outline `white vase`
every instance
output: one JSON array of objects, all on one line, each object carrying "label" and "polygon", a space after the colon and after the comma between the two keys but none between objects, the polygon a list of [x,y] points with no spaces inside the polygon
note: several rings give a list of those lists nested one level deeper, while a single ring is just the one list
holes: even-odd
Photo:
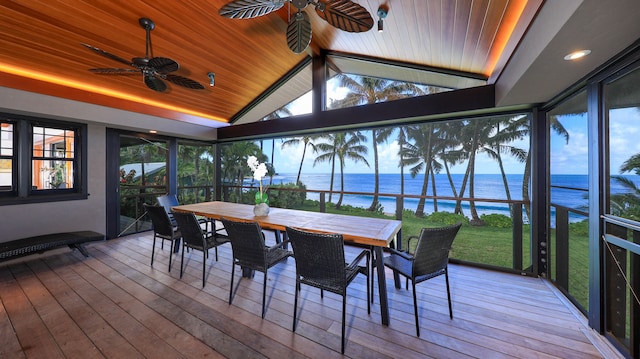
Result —
[{"label": "white vase", "polygon": [[269,212],[270,208],[266,203],[255,204],[253,211],[255,216],[267,216]]}]

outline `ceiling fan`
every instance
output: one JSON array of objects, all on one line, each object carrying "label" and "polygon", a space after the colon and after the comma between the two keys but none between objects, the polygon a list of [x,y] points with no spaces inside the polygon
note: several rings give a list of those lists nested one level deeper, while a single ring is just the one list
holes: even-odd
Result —
[{"label": "ceiling fan", "polygon": [[162,80],[166,80],[180,86],[191,89],[204,89],[204,86],[193,80],[179,75],[171,74],[179,69],[179,64],[175,61],[169,58],[163,57],[153,57],[150,33],[155,27],[154,22],[147,18],[139,18],[139,25],[146,30],[146,50],[145,57],[135,57],[130,61],[93,46],[83,43],[82,45],[100,55],[133,67],[133,69],[127,68],[92,68],[88,70],[96,74],[118,75],[126,75],[142,73],[144,82],[147,87],[158,92],[164,92],[167,88],[167,84]]},{"label": "ceiling fan", "polygon": [[365,8],[350,0],[320,0],[316,1],[310,0],[234,0],[222,7],[219,11],[219,15],[235,19],[248,19],[266,15],[283,7],[286,2],[292,4],[297,10],[294,16],[289,20],[286,37],[289,48],[295,53],[300,53],[305,50],[310,43],[312,35],[312,31],[309,17],[307,13],[303,11],[308,5],[314,5],[317,15],[335,28],[350,32],[366,32],[372,28],[374,21],[370,14]]}]

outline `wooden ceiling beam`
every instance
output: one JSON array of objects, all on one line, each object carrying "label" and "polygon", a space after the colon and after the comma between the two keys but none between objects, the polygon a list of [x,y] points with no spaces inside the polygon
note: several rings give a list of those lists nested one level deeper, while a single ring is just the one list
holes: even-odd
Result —
[{"label": "wooden ceiling beam", "polygon": [[371,127],[386,125],[403,120],[412,119],[416,121],[432,116],[453,113],[476,111],[489,109],[495,107],[495,85],[490,85],[477,87],[434,94],[369,105],[338,109],[274,120],[230,126],[218,129],[218,140],[222,142],[243,139],[265,138],[341,129]]}]

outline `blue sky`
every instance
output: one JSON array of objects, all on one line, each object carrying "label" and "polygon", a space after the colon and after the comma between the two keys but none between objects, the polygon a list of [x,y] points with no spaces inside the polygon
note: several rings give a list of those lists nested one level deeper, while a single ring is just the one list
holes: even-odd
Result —
[{"label": "blue sky", "polygon": [[[569,134],[569,143],[565,142],[564,138],[552,132],[551,137],[551,158],[550,165],[552,174],[587,174],[588,162],[588,130],[585,116],[566,116],[558,118]],[[633,154],[640,153],[640,111],[634,107],[610,111],[611,174],[619,174],[620,165]],[[275,143],[274,161],[277,173],[297,173],[303,150],[302,146],[281,148],[282,140],[276,138]],[[392,134],[389,142],[378,145],[380,173],[399,173],[398,160],[398,144]],[[368,138],[366,145],[370,148],[367,158],[371,168],[362,163],[347,162],[346,167],[346,173],[372,173],[374,165],[370,131],[363,131]],[[320,164],[314,167],[313,162],[316,156],[308,148],[302,173],[330,173],[329,163]],[[476,163],[476,173],[499,173],[499,168],[496,162],[485,155],[480,154]],[[506,173],[515,174],[523,173],[523,164],[506,155],[503,158]],[[307,113],[310,108],[310,94],[304,96],[295,104],[290,109],[294,115],[298,114]],[[333,98],[341,98],[346,91],[335,87],[329,91],[335,94]],[[265,154],[270,155],[272,140],[266,140],[263,145]],[[451,173],[464,173],[466,168],[462,165],[451,167]],[[526,141],[516,141],[511,145],[522,148],[528,148]]]}]

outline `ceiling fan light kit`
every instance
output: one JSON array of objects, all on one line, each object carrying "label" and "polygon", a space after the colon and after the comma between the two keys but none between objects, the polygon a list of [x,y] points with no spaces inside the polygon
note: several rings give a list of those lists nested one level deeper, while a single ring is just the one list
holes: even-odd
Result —
[{"label": "ceiling fan light kit", "polygon": [[383,22],[385,18],[386,18],[388,14],[388,10],[382,6],[378,8],[377,12],[378,18],[379,16],[378,25],[378,32],[383,32],[384,28],[383,30],[384,25]]},{"label": "ceiling fan light kit", "polygon": [[145,57],[134,57],[130,61],[88,44],[82,43],[83,46],[100,55],[127,65],[133,68],[92,68],[88,70],[96,74],[115,75],[128,75],[140,73],[143,75],[143,81],[146,86],[151,89],[158,92],[164,92],[168,88],[165,80],[180,86],[191,89],[204,89],[204,86],[198,82],[189,78],[178,75],[171,74],[179,69],[179,64],[175,61],[169,58],[163,57],[153,57],[150,32],[155,28],[154,22],[147,18],[139,18],[139,25],[146,31],[146,48]]},{"label": "ceiling fan light kit", "polygon": [[311,24],[307,12],[302,11],[309,5],[314,6],[316,14],[332,26],[347,32],[366,32],[372,28],[374,21],[371,15],[365,8],[350,0],[327,0],[323,1],[303,0],[234,0],[223,6],[219,11],[219,15],[225,17],[233,19],[249,19],[265,15],[278,10],[288,3],[296,9],[296,13],[290,19],[287,27],[286,38],[290,50],[295,53],[300,53],[306,49],[310,43],[312,36]]}]

